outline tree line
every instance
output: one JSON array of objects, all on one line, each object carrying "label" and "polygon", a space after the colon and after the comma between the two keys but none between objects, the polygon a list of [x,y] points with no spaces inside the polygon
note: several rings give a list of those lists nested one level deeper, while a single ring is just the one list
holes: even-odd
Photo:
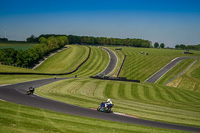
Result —
[{"label": "tree line", "polygon": [[65,36],[60,36],[56,37],[52,36],[47,38],[42,37],[38,38],[39,44],[26,50],[16,50],[13,48],[0,49],[0,60],[1,64],[13,65],[16,66],[32,68],[38,61],[46,55],[47,55],[51,52],[57,50],[61,48],[65,45],[69,43],[68,38]]},{"label": "tree line", "polygon": [[176,47],[174,48],[178,49],[187,50],[185,49],[192,50],[200,50],[200,44],[196,45],[189,45],[179,44],[181,45],[178,44],[174,46]]},{"label": "tree line", "polygon": [[124,39],[116,38],[99,37],[83,36],[68,35],[70,45],[71,44],[81,44],[98,45],[109,45],[126,46],[143,47],[149,48],[150,46],[151,48],[151,41],[141,39],[129,38]]},{"label": "tree line", "polygon": [[62,36],[66,36],[69,40],[69,44],[76,44],[93,45],[108,45],[125,46],[129,46],[140,47],[144,47],[148,48],[153,46],[151,46],[151,41],[147,40],[131,38],[122,39],[118,38],[114,38],[100,37],[84,36],[68,35],[63,35],[47,34],[43,34],[38,37],[36,37],[33,35],[26,40],[29,42],[36,42],[40,40],[38,39],[42,37],[47,38],[51,36],[56,36],[54,37]]},{"label": "tree line", "polygon": [[0,41],[7,42],[9,40],[6,38],[0,38]]}]

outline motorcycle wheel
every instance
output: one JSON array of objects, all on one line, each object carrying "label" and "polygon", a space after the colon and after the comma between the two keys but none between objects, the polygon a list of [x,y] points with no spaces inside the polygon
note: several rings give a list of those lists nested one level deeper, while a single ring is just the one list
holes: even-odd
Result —
[{"label": "motorcycle wheel", "polygon": [[108,106],[105,110],[106,113],[109,113],[111,110],[110,106],[109,108]]},{"label": "motorcycle wheel", "polygon": [[29,91],[28,90],[26,94],[29,95],[32,93]]}]

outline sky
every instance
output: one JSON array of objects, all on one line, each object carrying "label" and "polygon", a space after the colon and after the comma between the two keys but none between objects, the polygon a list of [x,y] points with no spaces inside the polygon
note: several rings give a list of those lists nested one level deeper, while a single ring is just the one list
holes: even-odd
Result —
[{"label": "sky", "polygon": [[200,0],[56,0],[0,0],[0,38],[6,37],[10,40],[24,40],[32,35],[38,36],[41,34],[59,34],[87,36],[102,37],[127,38],[138,38],[152,41],[152,45],[154,42],[165,43],[166,47],[173,47],[177,44],[194,45],[200,44]]}]

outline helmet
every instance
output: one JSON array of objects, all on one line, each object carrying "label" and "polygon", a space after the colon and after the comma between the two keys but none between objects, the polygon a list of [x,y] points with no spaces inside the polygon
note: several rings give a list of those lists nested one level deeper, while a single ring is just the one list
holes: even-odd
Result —
[{"label": "helmet", "polygon": [[110,102],[112,100],[108,99],[107,98],[107,102]]}]

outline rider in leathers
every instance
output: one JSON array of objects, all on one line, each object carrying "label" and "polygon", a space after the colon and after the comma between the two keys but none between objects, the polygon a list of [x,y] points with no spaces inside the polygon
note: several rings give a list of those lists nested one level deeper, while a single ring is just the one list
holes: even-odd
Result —
[{"label": "rider in leathers", "polygon": [[112,101],[109,99],[108,98],[106,103],[105,101],[105,107],[106,107],[110,104],[112,104]]}]

